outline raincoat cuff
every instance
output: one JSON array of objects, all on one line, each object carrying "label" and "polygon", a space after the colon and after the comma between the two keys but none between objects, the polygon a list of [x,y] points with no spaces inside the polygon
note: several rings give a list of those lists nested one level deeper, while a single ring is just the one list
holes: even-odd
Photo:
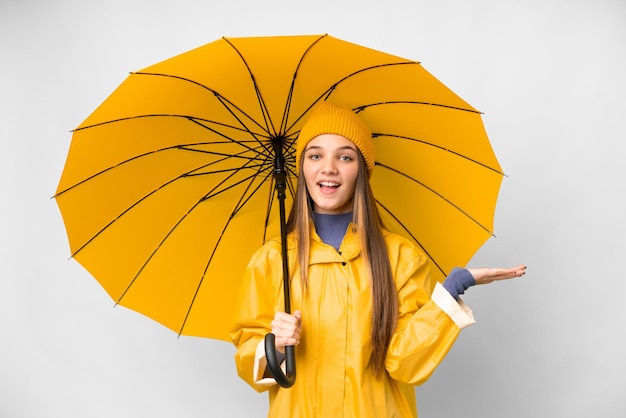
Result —
[{"label": "raincoat cuff", "polygon": [[[264,340],[261,340],[257,346],[254,359],[253,378],[256,385],[267,387],[275,385],[276,383],[275,379],[271,377],[263,377],[267,366],[267,362],[265,354]],[[285,374],[285,364],[283,361],[281,364],[281,368]]]},{"label": "raincoat cuff", "polygon": [[431,298],[435,304],[439,306],[452,320],[457,326],[461,329],[476,323],[471,310],[459,297],[458,301],[445,289],[441,283],[436,283]]}]

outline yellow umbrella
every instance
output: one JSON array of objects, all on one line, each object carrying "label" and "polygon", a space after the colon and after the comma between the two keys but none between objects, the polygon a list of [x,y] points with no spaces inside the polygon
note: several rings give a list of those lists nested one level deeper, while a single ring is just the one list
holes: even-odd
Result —
[{"label": "yellow umbrella", "polygon": [[483,126],[480,113],[435,78],[418,63],[324,35],[221,39],[131,74],[73,133],[69,154],[55,197],[63,216],[73,257],[97,279],[114,301],[158,321],[179,334],[229,340],[228,330],[241,275],[254,249],[281,232],[276,184],[283,176],[286,208],[291,205],[295,179],[294,143],[310,108],[323,99],[356,110],[373,131],[377,158],[371,181],[385,225],[411,239],[431,257],[435,277],[441,281],[452,267],[466,263],[492,233],[493,216],[502,173]]}]

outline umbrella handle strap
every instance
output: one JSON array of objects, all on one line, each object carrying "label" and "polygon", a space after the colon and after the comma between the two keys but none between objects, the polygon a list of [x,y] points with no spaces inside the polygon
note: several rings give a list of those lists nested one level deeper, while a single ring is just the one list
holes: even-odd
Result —
[{"label": "umbrella handle strap", "polygon": [[275,345],[275,335],[271,333],[266,334],[264,343],[267,363],[269,369],[277,384],[284,388],[290,388],[295,382],[296,375],[295,358],[295,346],[285,346],[285,353],[286,373],[283,373],[277,355]]}]

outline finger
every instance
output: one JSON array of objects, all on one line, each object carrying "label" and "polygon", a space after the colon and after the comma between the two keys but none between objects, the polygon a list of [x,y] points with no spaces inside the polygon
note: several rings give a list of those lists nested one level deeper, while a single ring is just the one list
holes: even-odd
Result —
[{"label": "finger", "polygon": [[288,323],[282,322],[277,322],[273,321],[271,325],[272,329],[272,332],[275,333],[285,336],[291,335],[297,332],[298,328],[295,324]]},{"label": "finger", "polygon": [[272,332],[275,336],[279,337],[288,338],[299,338],[300,334],[300,328],[294,324],[282,322],[276,322],[272,321]]},{"label": "finger", "polygon": [[520,265],[510,269],[505,275],[509,277],[507,278],[519,277],[523,276],[526,272],[526,266],[522,264]]},{"label": "finger", "polygon": [[299,332],[290,332],[283,330],[279,330],[274,334],[276,337],[275,343],[277,347],[282,346],[296,345],[300,344],[300,340],[301,338]]},{"label": "finger", "polygon": [[276,341],[277,341],[283,345],[294,345],[298,344],[300,340],[300,336],[298,335],[295,335],[291,336],[276,336]]},{"label": "finger", "polygon": [[291,315],[284,312],[277,312],[274,319],[278,321],[285,322],[285,323],[298,324],[299,320],[295,315]]},{"label": "finger", "polygon": [[297,322],[297,327],[300,329],[302,326],[302,314],[300,310],[296,310],[295,312],[294,310],[294,317],[296,318]]},{"label": "finger", "polygon": [[487,284],[496,281],[505,280],[523,276],[526,271],[526,267],[523,263],[517,266],[510,268],[484,268],[468,269],[475,279],[477,284]]},{"label": "finger", "polygon": [[275,346],[278,351],[282,353],[284,353],[284,348],[287,346],[296,346],[300,344],[300,340],[298,339],[282,338],[278,339],[278,337],[275,341]]}]

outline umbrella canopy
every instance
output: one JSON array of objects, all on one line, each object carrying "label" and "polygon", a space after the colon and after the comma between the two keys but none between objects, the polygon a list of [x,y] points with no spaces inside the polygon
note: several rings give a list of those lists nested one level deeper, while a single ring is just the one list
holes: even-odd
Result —
[{"label": "umbrella canopy", "polygon": [[224,38],[133,73],[73,132],[69,153],[55,197],[65,223],[72,256],[92,274],[116,303],[137,311],[181,334],[229,340],[228,331],[241,276],[252,253],[264,242],[280,233],[279,209],[275,197],[275,155],[283,152],[286,183],[286,206],[290,207],[295,186],[295,141],[311,107],[323,100],[357,111],[373,131],[376,159],[371,181],[385,227],[408,237],[431,258],[434,276],[441,281],[452,267],[465,265],[486,239],[492,235],[494,211],[502,174],[484,129],[480,113],[415,62],[324,35],[245,38]]}]

